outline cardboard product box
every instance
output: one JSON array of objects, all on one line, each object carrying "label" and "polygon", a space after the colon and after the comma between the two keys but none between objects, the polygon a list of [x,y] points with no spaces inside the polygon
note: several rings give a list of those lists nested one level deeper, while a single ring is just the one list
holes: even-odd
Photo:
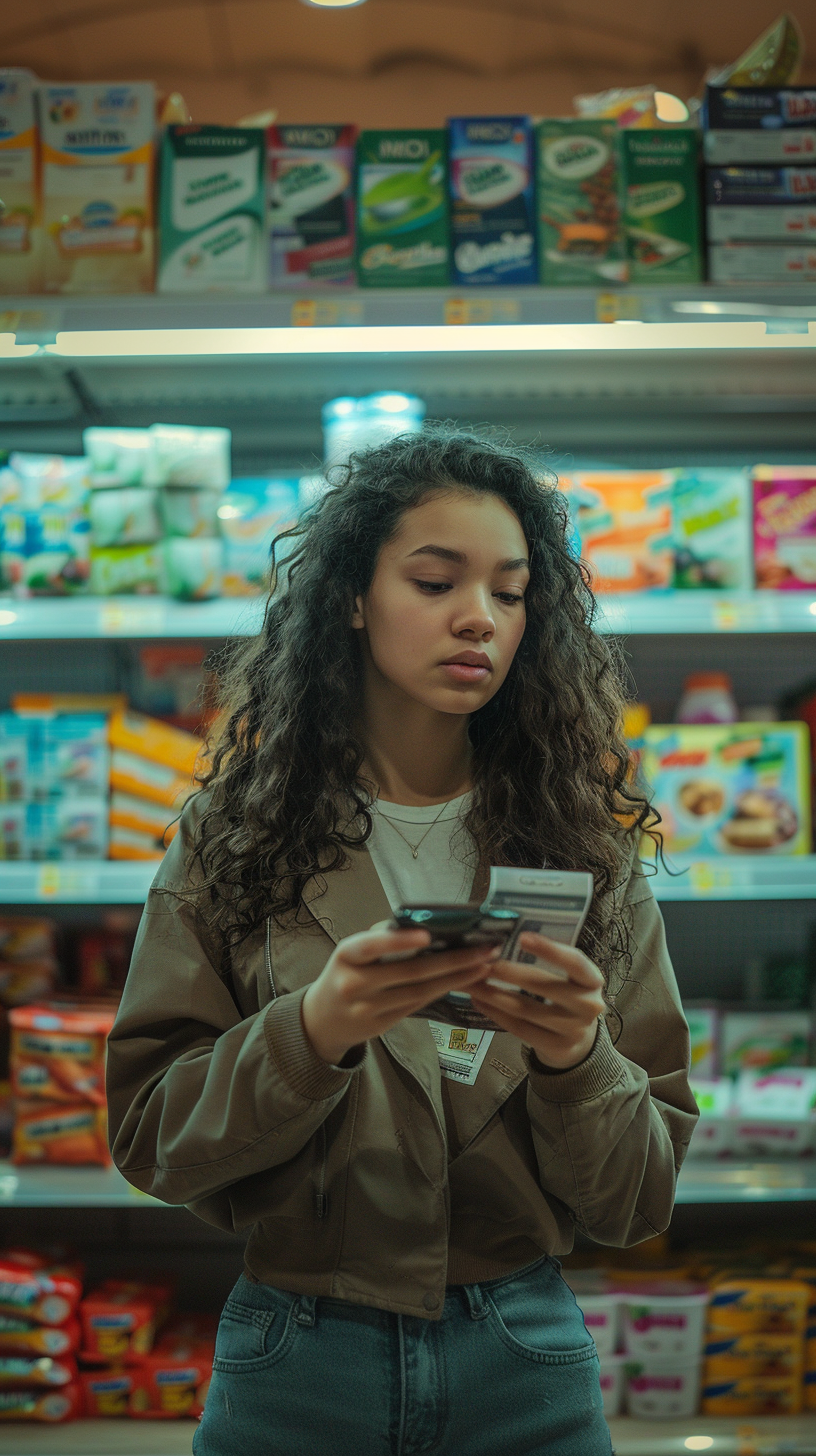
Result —
[{"label": "cardboard product box", "polygon": [[69,1166],[86,1165],[110,1166],[112,1162],[108,1146],[106,1107],[83,1102],[70,1104],[16,1100],[12,1148],[12,1162],[17,1165],[40,1164]]},{"label": "cardboard product box", "polygon": [[109,807],[107,796],[65,796],[51,801],[31,803],[26,806],[26,830],[29,858],[40,861],[90,859],[102,859],[107,856]]},{"label": "cardboard product box", "polygon": [[693,130],[650,129],[646,130],[622,130],[618,136],[621,149],[624,193],[624,226],[630,281],[634,283],[694,283],[702,278],[702,228],[698,171],[698,133]]},{"label": "cardboard product box", "polygon": [[535,180],[535,167],[532,124],[527,116],[457,117],[449,121],[449,170],[451,209],[452,282],[458,285],[490,286],[500,284],[524,285],[537,283]]},{"label": "cardboard product box", "polygon": [[755,584],[760,588],[780,590],[813,590],[816,585],[816,466],[757,465],[753,471]]},{"label": "cardboard product box", "polygon": [[266,235],[266,133],[260,129],[189,124],[166,127],[161,148],[159,206],[160,248],[158,291],[165,293],[260,293],[266,290],[268,269]]},{"label": "cardboard product box", "polygon": [[652,725],[646,728],[643,770],[662,818],[661,828],[667,853],[701,857],[724,854],[807,854],[811,848],[810,813],[809,732],[804,723],[744,723],[717,725]]},{"label": "cardboard product box", "polygon": [[782,244],[766,243],[733,242],[711,245],[708,250],[708,271],[710,281],[721,283],[766,282],[810,282],[816,279],[816,246],[786,246]]},{"label": "cardboard product box", "polygon": [[806,1282],[792,1279],[756,1277],[752,1272],[744,1274],[737,1270],[726,1270],[714,1277],[708,1316],[708,1340],[719,1338],[721,1333],[741,1336],[754,1333],[792,1334],[802,1338],[805,1332],[810,1290]]},{"label": "cardboard product box", "polygon": [[560,488],[566,495],[572,519],[580,541],[580,554],[592,569],[594,590],[603,593],[668,588],[673,585],[674,559],[672,528],[673,471],[610,471],[576,471],[560,482]]},{"label": "cardboard product box", "polygon": [[362,131],[357,142],[357,274],[360,287],[419,287],[442,286],[449,284],[450,256],[449,210],[447,190],[448,134],[441,130]]},{"label": "cardboard product box", "polygon": [[354,179],[356,127],[352,125],[274,125],[267,130],[267,157],[269,198],[270,282],[272,289],[303,288],[312,284],[351,285],[355,282],[354,263],[355,230]]},{"label": "cardboard product box", "polygon": [[158,1332],[167,1319],[173,1295],[170,1283],[145,1283],[135,1280],[109,1278],[88,1293],[80,1302],[79,1314],[83,1335],[81,1357],[91,1363],[120,1362],[124,1364],[136,1363],[151,1352]]},{"label": "cardboard product box", "polygon": [[40,85],[37,92],[42,139],[44,254],[45,291],[74,294],[147,292],[153,289],[154,245],[153,187],[155,112],[155,88],[150,82],[128,84],[86,83],[71,85]]},{"label": "cardboard product box", "polygon": [[0,221],[0,291],[9,295],[41,292],[43,287],[42,228],[40,181],[40,149],[35,100],[36,78],[26,69],[4,68],[0,70],[0,192],[4,205]]},{"label": "cardboard product box", "polygon": [[733,167],[707,168],[705,174],[707,237],[710,244],[740,241],[781,242],[816,241],[816,167]]},{"label": "cardboard product box", "polygon": [[812,1023],[809,1011],[742,1011],[726,1012],[722,1019],[720,1039],[721,1069],[725,1075],[735,1075],[747,1071],[772,1071],[777,1068],[806,1067],[812,1033]]},{"label": "cardboard product box", "polygon": [[807,87],[709,87],[706,92],[705,111],[704,155],[707,162],[719,165],[734,163],[779,163],[816,159],[816,89]]},{"label": "cardboard product box", "polygon": [[701,1398],[701,1412],[706,1415],[740,1417],[763,1415],[796,1415],[802,1410],[803,1388],[801,1374],[791,1376],[749,1376],[733,1378],[710,1378],[706,1375]]},{"label": "cardboard product box", "polygon": [[703,133],[703,156],[706,164],[714,166],[813,164],[816,159],[816,127],[811,129],[747,130],[708,131]]},{"label": "cardboard product box", "polygon": [[801,1377],[804,1363],[804,1344],[800,1334],[768,1334],[760,1332],[738,1336],[727,1336],[708,1340],[704,1348],[705,1382],[720,1378],[781,1377],[794,1378]]},{"label": "cardboard product box", "polygon": [[612,121],[566,118],[540,121],[536,129],[540,279],[545,286],[585,286],[626,281],[628,273],[621,219],[621,187],[617,125]]},{"label": "cardboard product box", "polygon": [[750,589],[753,585],[752,542],[752,501],[750,472],[743,468],[717,467],[680,467],[675,474],[673,493],[674,585],[681,589]]}]

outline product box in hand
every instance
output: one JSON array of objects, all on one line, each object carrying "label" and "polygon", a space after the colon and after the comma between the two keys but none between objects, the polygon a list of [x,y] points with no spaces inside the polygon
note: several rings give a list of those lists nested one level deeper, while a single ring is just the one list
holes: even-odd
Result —
[{"label": "product box in hand", "polygon": [[160,162],[160,256],[157,288],[161,293],[261,293],[267,287],[266,224],[266,137],[261,129],[188,124],[167,126],[163,137]]},{"label": "product box in hand", "polygon": [[706,93],[703,145],[705,161],[712,166],[749,163],[785,164],[816,160],[816,89],[804,87],[710,87]]},{"label": "product box in hand", "polygon": [[612,121],[571,118],[546,118],[536,127],[540,282],[546,286],[581,286],[625,282],[628,273],[621,222],[620,174],[616,123]]},{"label": "product box in hand", "polygon": [[523,116],[457,117],[449,121],[449,169],[451,208],[451,282],[457,285],[490,286],[500,284],[525,285],[537,282],[534,138],[530,118]]},{"label": "product box in hand", "polygon": [[622,130],[619,135],[623,183],[624,229],[630,282],[637,283],[679,284],[698,282],[703,275],[702,232],[698,169],[698,133],[693,129]]},{"label": "product box in hand", "polygon": [[[275,537],[295,524],[298,516],[299,498],[299,478],[237,477],[232,480],[219,508],[219,523],[224,546],[224,569],[222,589],[224,596],[237,597],[257,595],[269,586],[271,544]],[[281,541],[276,552],[278,563],[285,553],[289,543]]]},{"label": "product box in hand", "polygon": [[44,270],[46,291],[69,294],[146,292],[153,289],[154,241],[153,192],[155,89],[152,83],[41,84],[38,89],[43,165]]},{"label": "product box in hand", "polygon": [[0,192],[4,205],[0,218],[0,292],[10,295],[41,292],[43,286],[42,263],[42,231],[40,185],[40,152],[35,103],[35,76],[23,68],[0,68]]},{"label": "product box in hand", "polygon": [[661,832],[666,853],[699,856],[744,854],[808,854],[811,846],[810,817],[809,734],[805,723],[744,723],[717,725],[652,725],[646,728],[643,774],[650,785],[656,810],[662,815]]},{"label": "product box in hand", "polygon": [[753,584],[752,549],[752,504],[750,475],[747,469],[724,467],[681,467],[675,473],[672,497],[674,552],[674,586],[683,589],[749,589]]},{"label": "product box in hand", "polygon": [[354,284],[354,177],[356,128],[352,125],[272,125],[267,132],[267,155],[269,198],[270,282],[273,289],[302,288],[315,284],[344,285]]},{"label": "product box in hand", "polygon": [[758,465],[753,470],[754,541],[756,587],[780,590],[813,590],[816,585],[816,466]]},{"label": "product box in hand", "polygon": [[672,587],[674,574],[674,545],[672,533],[673,471],[575,471],[560,487],[566,494],[572,518],[580,539],[581,554],[592,570],[594,590],[598,592],[628,592]]},{"label": "product box in hand", "polygon": [[816,158],[812,166],[784,167],[737,166],[707,169],[705,176],[707,233],[709,244],[744,242],[791,244],[816,242]]},{"label": "product box in hand", "polygon": [[447,191],[447,132],[439,130],[362,131],[357,144],[357,276],[360,287],[424,287],[448,285],[449,277],[449,213]]}]

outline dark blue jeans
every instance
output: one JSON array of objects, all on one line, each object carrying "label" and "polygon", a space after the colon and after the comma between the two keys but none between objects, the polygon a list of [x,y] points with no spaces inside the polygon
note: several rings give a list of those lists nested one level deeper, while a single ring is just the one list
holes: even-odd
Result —
[{"label": "dark blue jeans", "polygon": [[612,1443],[603,1417],[597,1353],[557,1262],[546,1256],[524,1270],[500,1279],[448,1288],[441,1321],[433,1322],[326,1297],[298,1296],[241,1277],[226,1303],[219,1326],[212,1384],[192,1448],[196,1456],[433,1456],[610,1456]]}]

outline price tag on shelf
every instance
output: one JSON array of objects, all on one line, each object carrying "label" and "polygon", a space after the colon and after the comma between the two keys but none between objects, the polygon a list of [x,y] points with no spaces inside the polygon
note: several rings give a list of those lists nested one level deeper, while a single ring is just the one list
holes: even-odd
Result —
[{"label": "price tag on shelf", "polygon": [[717,865],[710,860],[693,861],[689,867],[689,880],[695,897],[702,898],[732,886],[733,878],[730,868],[726,866]]},{"label": "price tag on shelf", "polygon": [[454,326],[497,323],[510,323],[520,321],[520,307],[519,300],[515,298],[498,299],[476,296],[464,298],[460,297],[447,298],[444,303],[444,324]]},{"label": "price tag on shelf", "polygon": [[38,866],[37,885],[37,898],[41,901],[75,901],[79,903],[92,903],[99,898],[99,871],[94,867],[80,864],[48,862]]},{"label": "price tag on shelf", "polygon": [[164,635],[166,630],[167,614],[165,604],[160,601],[135,599],[129,600],[112,599],[101,603],[99,609],[99,635],[104,636],[128,636],[132,637]]},{"label": "price tag on shelf", "polygon": [[350,299],[298,299],[293,302],[291,312],[291,327],[318,327],[353,326],[363,324],[363,301]]},{"label": "price tag on shelf", "polygon": [[640,321],[643,317],[643,299],[638,295],[626,293],[600,292],[596,296],[596,318],[598,323],[614,323],[621,320],[627,321]]}]

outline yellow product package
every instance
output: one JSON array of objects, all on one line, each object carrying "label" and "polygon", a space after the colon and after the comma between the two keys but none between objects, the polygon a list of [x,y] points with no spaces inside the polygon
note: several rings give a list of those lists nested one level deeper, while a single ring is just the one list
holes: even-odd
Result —
[{"label": "yellow product package", "polygon": [[202,741],[196,736],[156,718],[130,710],[126,710],[112,715],[109,724],[109,739],[111,746],[143,757],[177,770],[179,774],[192,778],[203,746]]},{"label": "yellow product package", "polygon": [[722,1381],[746,1379],[750,1377],[800,1379],[803,1371],[805,1350],[802,1334],[770,1334],[756,1332],[742,1335],[719,1335],[708,1339],[704,1348],[704,1385]]},{"label": "yellow product package", "polygon": [[673,585],[674,563],[672,512],[674,472],[667,470],[610,470],[606,471],[577,471],[562,479],[559,487],[566,496],[574,528],[580,540],[580,553],[592,570],[594,590],[601,593],[668,589]]},{"label": "yellow product package", "polygon": [[757,1332],[804,1335],[811,1291],[806,1282],[786,1279],[769,1279],[726,1274],[714,1282],[708,1313],[708,1339],[713,1340],[722,1332],[740,1335]]},{"label": "yellow product package", "polygon": [[90,83],[58,85],[41,84],[38,89],[43,162],[44,288],[53,293],[133,293],[153,290],[154,236],[153,189],[155,110],[155,88],[150,82],[127,84]]},{"label": "yellow product package", "polygon": [[803,1388],[801,1377],[750,1377],[741,1379],[709,1381],[705,1378],[702,1390],[701,1410],[703,1414],[722,1416],[793,1415],[801,1412],[803,1401]]},{"label": "yellow product package", "polygon": [[11,294],[36,293],[42,290],[42,236],[40,195],[39,140],[35,107],[35,76],[24,68],[0,69],[0,195],[4,205],[0,212],[0,292]]}]

